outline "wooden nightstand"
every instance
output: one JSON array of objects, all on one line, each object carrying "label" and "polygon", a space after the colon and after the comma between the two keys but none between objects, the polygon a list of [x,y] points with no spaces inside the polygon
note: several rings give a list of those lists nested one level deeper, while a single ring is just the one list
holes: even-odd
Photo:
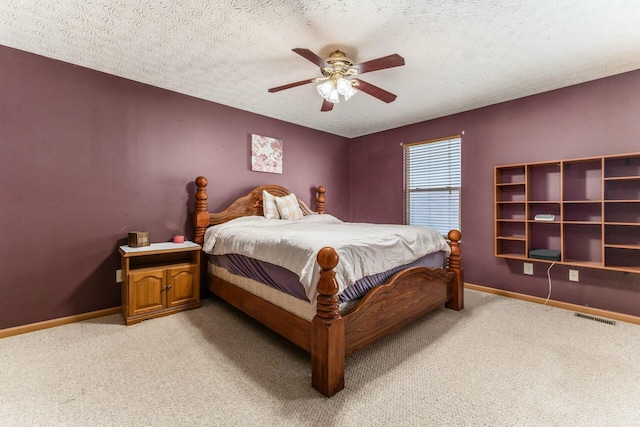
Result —
[{"label": "wooden nightstand", "polygon": [[151,318],[160,317],[181,311],[200,307],[200,257],[201,247],[193,242],[187,241],[181,244],[169,243],[154,243],[149,246],[135,248],[127,246],[119,246],[119,252],[121,256],[122,274],[122,313],[127,325],[139,322]]}]

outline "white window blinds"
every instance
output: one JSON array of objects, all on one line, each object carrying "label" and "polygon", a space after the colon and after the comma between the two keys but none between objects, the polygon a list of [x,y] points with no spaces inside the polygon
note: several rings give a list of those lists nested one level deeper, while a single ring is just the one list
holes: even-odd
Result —
[{"label": "white window blinds", "polygon": [[432,228],[446,236],[451,229],[460,229],[461,158],[461,140],[458,136],[448,138],[404,145],[405,189],[405,224],[416,225]]}]

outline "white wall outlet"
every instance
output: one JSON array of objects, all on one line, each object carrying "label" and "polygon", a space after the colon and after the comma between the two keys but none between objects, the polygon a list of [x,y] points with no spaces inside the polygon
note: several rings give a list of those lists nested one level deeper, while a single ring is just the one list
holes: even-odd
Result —
[{"label": "white wall outlet", "polygon": [[524,262],[524,274],[527,275],[533,275],[533,263]]},{"label": "white wall outlet", "polygon": [[569,281],[573,281],[578,282],[579,280],[579,271],[577,270],[570,269],[569,272]]},{"label": "white wall outlet", "polygon": [[115,271],[115,279],[116,283],[121,283],[122,281],[122,270],[120,269]]}]

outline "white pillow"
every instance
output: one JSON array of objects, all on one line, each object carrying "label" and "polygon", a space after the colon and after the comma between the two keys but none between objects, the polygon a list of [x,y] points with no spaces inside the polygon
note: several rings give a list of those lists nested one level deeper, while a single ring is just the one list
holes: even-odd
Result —
[{"label": "white pillow", "polygon": [[266,219],[280,219],[280,214],[277,206],[276,205],[276,197],[271,194],[265,190],[263,190],[262,199],[263,197],[263,214]]},{"label": "white pillow", "polygon": [[293,220],[302,218],[304,216],[302,211],[299,206],[296,195],[292,193],[286,196],[275,198],[276,205],[282,219],[289,220]]}]

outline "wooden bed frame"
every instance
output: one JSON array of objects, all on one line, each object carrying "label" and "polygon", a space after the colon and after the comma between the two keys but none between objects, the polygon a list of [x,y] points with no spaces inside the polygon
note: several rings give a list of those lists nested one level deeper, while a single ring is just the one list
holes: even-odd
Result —
[{"label": "wooden bed frame", "polygon": [[[328,246],[319,251],[317,259],[321,269],[318,286],[317,313],[311,322],[299,317],[224,280],[209,273],[205,274],[211,292],[270,328],[310,353],[312,358],[312,386],[328,398],[344,388],[345,358],[444,304],[449,308],[460,311],[463,307],[463,270],[461,266],[460,231],[453,230],[448,233],[451,250],[447,269],[411,268],[397,273],[384,284],[374,287],[352,308],[346,313],[340,314],[338,306],[338,287],[333,270],[339,261],[336,251]],[[197,177],[196,208],[194,214],[195,242],[202,245],[205,231],[209,226],[219,224],[241,216],[262,215],[262,191],[266,190],[277,197],[288,195],[290,191],[280,186],[270,185],[261,186],[235,201],[224,211],[217,213],[208,213],[206,188],[208,182],[205,177]],[[317,187],[317,213],[325,213],[325,187]],[[314,213],[305,203],[299,200],[300,207],[306,216]]]}]

